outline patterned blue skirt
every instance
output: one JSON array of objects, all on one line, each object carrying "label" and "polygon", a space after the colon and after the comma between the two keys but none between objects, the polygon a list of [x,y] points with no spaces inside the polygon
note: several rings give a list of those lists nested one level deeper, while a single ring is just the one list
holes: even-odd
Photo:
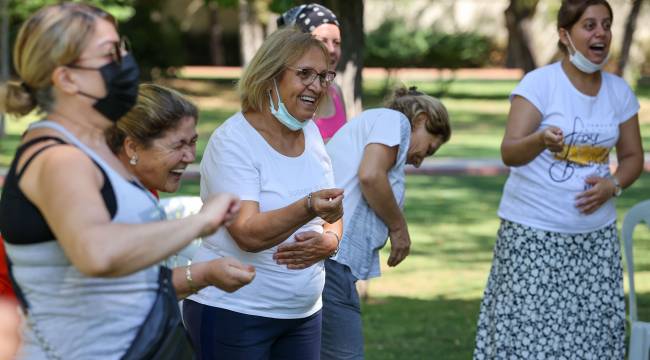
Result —
[{"label": "patterned blue skirt", "polygon": [[500,227],[495,247],[492,267],[481,305],[477,331],[474,359],[625,359],[625,309],[620,248],[615,223],[596,231],[578,234],[550,232],[503,220]]}]

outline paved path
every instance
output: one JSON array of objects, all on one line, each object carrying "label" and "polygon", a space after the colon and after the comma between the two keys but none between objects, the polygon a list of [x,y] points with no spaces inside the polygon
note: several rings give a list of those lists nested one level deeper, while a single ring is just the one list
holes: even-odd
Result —
[{"label": "paved path", "polygon": [[[411,166],[406,167],[406,174],[435,175],[452,175],[457,176],[461,175],[482,176],[494,176],[508,173],[508,168],[502,163],[501,159],[485,158],[469,159],[447,158],[431,158],[425,160],[419,169]],[[191,164],[183,177],[186,179],[192,179],[196,180],[200,178],[198,164]],[[650,153],[645,153],[644,172],[650,172]],[[0,168],[0,186],[2,186],[7,170],[6,168]],[[616,166],[616,159],[612,157],[612,171]]]},{"label": "paved path", "polygon": [[[518,69],[492,68],[472,68],[452,70],[448,69],[420,68],[403,68],[401,69],[396,69],[390,74],[395,78],[406,81],[419,80],[433,80],[454,78],[459,79],[505,80],[520,80],[522,76],[522,71]],[[213,78],[226,79],[238,79],[242,72],[242,67],[218,66],[185,66],[176,70],[175,75],[181,78],[200,79],[209,79]],[[388,75],[387,71],[383,68],[364,67],[363,72],[363,78],[383,79]]]}]

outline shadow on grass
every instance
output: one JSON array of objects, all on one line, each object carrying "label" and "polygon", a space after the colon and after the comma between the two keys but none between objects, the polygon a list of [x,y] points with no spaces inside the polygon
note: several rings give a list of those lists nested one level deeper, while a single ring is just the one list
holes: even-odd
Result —
[{"label": "shadow on grass", "polygon": [[[418,299],[398,297],[372,299],[362,306],[364,326],[366,360],[426,359],[447,360],[471,359],[474,346],[480,299],[465,300],[440,298],[430,299]],[[637,294],[640,319],[650,321],[650,293]]]},{"label": "shadow on grass", "polygon": [[[486,177],[466,176],[408,176],[405,209],[410,229],[422,228],[426,233],[418,239],[418,243],[413,248],[413,254],[437,256],[447,256],[458,262],[468,262],[481,263],[491,255],[499,220],[496,213],[505,176]],[[478,256],[466,256],[471,253]]]},{"label": "shadow on grass", "polygon": [[475,159],[479,158],[488,159],[492,159],[499,158],[501,154],[498,145],[489,146],[489,144],[481,145],[466,145],[466,144],[450,142],[450,143],[441,148],[441,149],[437,154],[441,155],[439,157],[465,159]]},{"label": "shadow on grass", "polygon": [[366,352],[366,360],[412,359],[470,359],[473,351],[476,325],[480,303],[480,299],[464,300],[458,300],[441,298],[426,300],[398,297],[389,297],[369,301],[363,305],[363,315]]},{"label": "shadow on grass", "polygon": [[507,114],[502,114],[491,112],[487,112],[467,110],[460,111],[456,110],[450,110],[451,123],[454,131],[477,130],[488,132],[493,132],[501,134],[506,125]]}]

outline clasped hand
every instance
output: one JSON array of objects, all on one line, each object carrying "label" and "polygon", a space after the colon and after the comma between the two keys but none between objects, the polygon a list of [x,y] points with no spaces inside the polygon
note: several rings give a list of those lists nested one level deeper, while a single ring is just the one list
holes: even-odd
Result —
[{"label": "clasped hand", "polygon": [[328,223],[333,223],[340,219],[343,215],[343,189],[326,189],[315,192],[312,193],[311,202],[311,209],[316,215],[324,220]]},{"label": "clasped hand", "polygon": [[207,269],[205,277],[208,284],[215,286],[227,292],[233,292],[249,283],[254,279],[256,272],[254,267],[250,265],[246,265],[231,257],[223,257],[206,263]]},{"label": "clasped hand", "polygon": [[546,148],[552,152],[561,152],[564,147],[564,138],[562,130],[559,128],[554,126],[550,126],[541,131],[541,139],[544,146]]},{"label": "clasped hand", "polygon": [[591,176],[586,179],[585,182],[590,188],[576,196],[576,206],[581,213],[586,214],[590,214],[596,211],[604,203],[612,197],[615,191],[616,186],[611,179],[597,176]]},{"label": "clasped hand", "polygon": [[306,231],[295,235],[296,242],[280,245],[273,257],[276,262],[280,265],[285,265],[290,269],[304,269],[328,257],[336,248],[338,241],[334,235],[326,232],[322,234],[314,231]]}]

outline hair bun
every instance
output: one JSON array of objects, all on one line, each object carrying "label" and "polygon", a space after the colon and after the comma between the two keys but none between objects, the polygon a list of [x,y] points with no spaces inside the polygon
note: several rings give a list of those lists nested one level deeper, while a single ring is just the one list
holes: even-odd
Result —
[{"label": "hair bun", "polygon": [[36,101],[34,97],[33,92],[29,86],[25,82],[9,81],[0,90],[0,111],[8,113],[23,116],[32,111],[36,106]]},{"label": "hair bun", "polygon": [[423,95],[425,94],[417,90],[417,86],[410,86],[408,90],[408,95],[417,96]]},{"label": "hair bun", "polygon": [[394,94],[393,96],[394,98],[398,98],[406,96],[419,96],[424,95],[424,93],[420,91],[417,90],[417,86],[411,86],[407,88],[404,86],[400,86],[394,90]]},{"label": "hair bun", "polygon": [[402,86],[400,86],[394,90],[394,94],[393,97],[395,98],[399,98],[408,95],[409,91],[406,87]]}]

